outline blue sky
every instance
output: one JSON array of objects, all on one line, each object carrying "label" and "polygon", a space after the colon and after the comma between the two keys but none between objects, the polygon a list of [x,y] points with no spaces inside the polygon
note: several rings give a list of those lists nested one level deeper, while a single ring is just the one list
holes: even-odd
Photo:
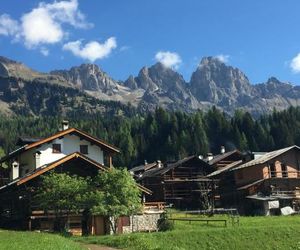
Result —
[{"label": "blue sky", "polygon": [[229,64],[239,68],[247,75],[252,83],[264,82],[271,76],[276,76],[281,80],[300,84],[300,34],[298,27],[300,20],[300,0],[265,0],[257,1],[243,0],[153,0],[149,1],[133,0],[112,0],[108,1],[100,0],[67,0],[63,1],[11,0],[2,2],[0,6],[0,54],[22,62],[37,70],[46,72],[55,69],[66,69],[72,66],[87,62],[94,62],[115,79],[125,80],[130,74],[136,75],[142,66],[150,66],[158,60],[178,71],[187,81],[203,56],[219,56]]}]

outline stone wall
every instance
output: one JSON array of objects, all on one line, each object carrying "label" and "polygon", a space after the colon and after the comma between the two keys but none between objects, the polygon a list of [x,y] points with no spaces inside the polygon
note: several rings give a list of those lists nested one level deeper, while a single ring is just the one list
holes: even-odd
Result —
[{"label": "stone wall", "polygon": [[154,213],[148,214],[144,213],[144,214],[130,216],[130,225],[128,226],[123,226],[123,233],[140,232],[145,232],[156,231],[158,230],[157,225],[157,221],[159,220],[162,213],[160,212],[156,213]]}]

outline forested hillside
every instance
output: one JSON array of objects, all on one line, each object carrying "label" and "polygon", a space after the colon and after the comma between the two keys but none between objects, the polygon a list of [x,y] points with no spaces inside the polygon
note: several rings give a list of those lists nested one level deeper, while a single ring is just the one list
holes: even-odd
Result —
[{"label": "forested hillside", "polygon": [[[116,166],[130,166],[148,161],[161,160],[174,160],[192,154],[205,154],[209,152],[218,153],[221,145],[225,145],[227,151],[236,148],[241,150],[262,151],[267,151],[294,144],[300,144],[300,108],[292,107],[285,111],[279,112],[274,111],[271,115],[265,115],[256,120],[249,114],[238,110],[232,118],[214,108],[205,113],[199,112],[188,114],[181,112],[168,112],[160,108],[153,113],[149,113],[145,115],[117,116],[112,116],[100,114],[91,114],[84,117],[73,115],[68,118],[72,127],[77,127],[97,137],[104,139],[120,148],[122,152],[115,161]],[[12,117],[0,116],[0,146],[7,152],[13,149],[18,136],[27,135],[35,137],[44,137],[57,131],[63,118],[58,116],[54,117],[34,117],[16,116]]]},{"label": "forested hillside", "polygon": [[1,113],[31,116],[57,116],[55,115],[72,116],[74,115],[79,117],[91,114],[101,113],[104,115],[113,115],[121,113],[122,114],[129,115],[136,110],[133,107],[116,101],[104,101],[93,97],[75,88],[68,87],[49,83],[44,81],[44,79],[26,80],[12,77],[6,78],[0,77],[0,111]]}]

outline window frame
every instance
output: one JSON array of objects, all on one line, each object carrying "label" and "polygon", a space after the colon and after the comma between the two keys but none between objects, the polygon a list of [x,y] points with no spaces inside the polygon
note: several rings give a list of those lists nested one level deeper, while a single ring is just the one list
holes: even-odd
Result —
[{"label": "window frame", "polygon": [[[62,153],[62,148],[60,143],[53,143],[52,146],[52,153],[57,154]],[[54,148],[57,147],[59,148]]]},{"label": "window frame", "polygon": [[79,151],[80,153],[86,155],[88,155],[89,154],[88,145],[82,144],[81,146],[80,144]]}]

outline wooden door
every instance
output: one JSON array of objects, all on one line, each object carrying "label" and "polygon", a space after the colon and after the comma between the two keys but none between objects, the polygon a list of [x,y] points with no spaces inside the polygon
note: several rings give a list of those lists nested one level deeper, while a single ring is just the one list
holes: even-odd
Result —
[{"label": "wooden door", "polygon": [[104,235],[105,233],[105,221],[103,217],[101,216],[94,216],[94,231],[95,235]]}]

